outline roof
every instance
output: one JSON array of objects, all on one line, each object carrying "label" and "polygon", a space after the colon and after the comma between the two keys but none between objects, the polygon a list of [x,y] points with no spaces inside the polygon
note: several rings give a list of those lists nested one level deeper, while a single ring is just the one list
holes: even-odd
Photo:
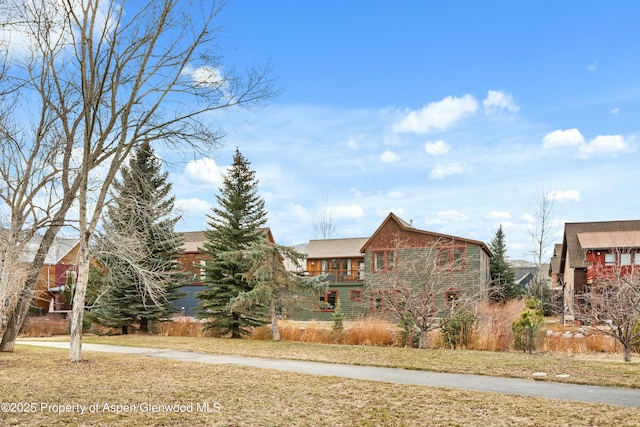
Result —
[{"label": "roof", "polygon": [[348,258],[361,257],[363,253],[359,250],[366,242],[369,238],[349,238],[333,239],[311,240],[308,243],[306,251],[308,259],[329,258]]},{"label": "roof", "polygon": [[[623,220],[621,221],[589,222],[573,223],[566,223],[564,233],[559,271],[563,271],[567,260],[572,268],[586,268],[584,251],[587,249],[582,246],[579,235],[582,237],[584,243],[588,245],[602,244],[607,240],[610,244],[617,243],[622,243],[628,239],[622,235],[626,234],[635,235],[637,231],[640,231],[640,220]],[[615,248],[618,246],[610,246],[604,247],[589,247],[589,249],[598,249]],[[629,237],[633,242],[636,237]]]},{"label": "roof", "polygon": [[640,247],[640,230],[633,230],[629,231],[615,231],[589,232],[576,233],[580,244],[583,249],[595,249],[618,248],[631,248]]},{"label": "roof", "polygon": [[[56,235],[46,255],[44,263],[46,265],[57,265],[79,242],[79,238],[75,237],[57,237]],[[31,239],[25,246],[21,258],[22,261],[30,263],[34,260],[43,236],[39,235],[35,235]]]},{"label": "roof", "polygon": [[183,238],[183,249],[185,253],[198,253],[206,240],[205,233],[204,231],[195,231],[191,232],[186,232],[180,233]]},{"label": "roof", "polygon": [[385,219],[370,238],[362,246],[361,250],[364,254],[368,242],[374,238],[384,227],[389,221],[395,221],[400,227],[404,231],[432,236],[434,236],[439,239],[442,239],[458,241],[479,246],[486,252],[489,257],[493,257],[493,254],[489,248],[484,242],[466,238],[423,230],[414,228],[411,224],[403,220],[391,212]]},{"label": "roof", "polygon": [[[192,231],[190,232],[184,232],[180,233],[183,238],[183,244],[182,248],[184,251],[184,253],[199,253],[204,244],[207,240],[205,235],[205,231]],[[274,239],[271,232],[270,228],[266,227],[258,229],[264,234],[268,241],[275,243]]]}]

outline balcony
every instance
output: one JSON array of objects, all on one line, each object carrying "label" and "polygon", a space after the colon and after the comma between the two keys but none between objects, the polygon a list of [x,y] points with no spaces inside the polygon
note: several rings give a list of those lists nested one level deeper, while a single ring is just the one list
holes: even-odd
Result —
[{"label": "balcony", "polygon": [[354,269],[332,269],[323,271],[320,268],[316,269],[311,269],[306,272],[309,276],[323,276],[327,281],[340,283],[343,282],[359,282],[364,280],[364,270]]}]

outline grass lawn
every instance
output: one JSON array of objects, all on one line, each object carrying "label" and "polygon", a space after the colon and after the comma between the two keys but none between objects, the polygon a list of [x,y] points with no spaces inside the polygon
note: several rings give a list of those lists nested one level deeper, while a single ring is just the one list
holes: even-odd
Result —
[{"label": "grass lawn", "polygon": [[[238,340],[206,338],[171,337],[135,334],[126,336],[86,336],[84,342],[177,349],[218,354],[235,354],[247,356],[291,359],[402,368],[457,373],[466,373],[531,379],[534,372],[547,372],[546,379],[572,383],[640,388],[640,358],[636,355],[635,360],[630,363],[623,362],[621,354],[576,354],[572,355],[544,354],[532,354],[460,350],[430,349],[426,350],[407,348],[318,344],[287,341],[277,342],[254,340]],[[566,378],[557,378],[556,375],[570,375]]]},{"label": "grass lawn", "polygon": [[[314,376],[234,366],[219,366],[124,355],[84,352],[85,363],[77,364],[68,363],[68,350],[63,350],[17,346],[15,353],[0,353],[0,388],[3,402],[12,402],[24,412],[0,412],[0,425],[40,426],[83,425],[172,426],[226,425],[235,426],[304,426],[327,425],[384,426],[543,426],[584,426],[633,425],[639,423],[637,408],[631,408],[482,393]],[[463,364],[463,352],[450,352],[364,347],[349,348],[293,343],[275,343],[245,340],[183,339],[177,338],[132,336],[108,338],[88,338],[84,341],[179,348],[203,351],[321,360],[334,358],[341,362],[359,360],[364,364],[370,356],[374,364],[395,365],[429,363],[440,366]],[[520,355],[513,355],[511,365],[499,368],[502,373],[520,368],[530,370],[530,364],[522,364]],[[489,355],[475,354],[471,358],[488,364]],[[627,366],[620,363],[597,361],[598,366]],[[63,405],[77,405],[67,409],[75,412],[56,413]],[[498,355],[497,365],[512,359]],[[162,412],[163,405],[182,412]],[[529,360],[539,360],[551,356],[530,356]],[[638,379],[639,366],[632,366]],[[385,362],[383,355],[386,350],[390,356]],[[87,413],[77,413],[82,406]],[[25,408],[35,410],[25,414]]]}]

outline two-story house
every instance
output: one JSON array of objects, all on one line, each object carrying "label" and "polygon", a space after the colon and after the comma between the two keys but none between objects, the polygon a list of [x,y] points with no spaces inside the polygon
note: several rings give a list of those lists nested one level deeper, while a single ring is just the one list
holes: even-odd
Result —
[{"label": "two-story house", "polygon": [[551,274],[552,278],[563,291],[564,321],[573,321],[582,305],[581,294],[590,290],[590,286],[597,280],[599,276],[614,268],[630,268],[634,266],[640,266],[640,220],[565,223],[562,246],[554,248],[555,262],[552,257]]},{"label": "two-story house", "polygon": [[476,240],[417,229],[391,212],[361,249],[365,259],[365,274],[369,291],[369,311],[373,312],[385,310],[385,298],[393,297],[392,292],[378,292],[381,287],[376,284],[386,280],[388,275],[398,269],[411,269],[415,271],[403,273],[404,278],[414,276],[416,280],[424,280],[428,274],[430,293],[435,294],[436,304],[443,309],[461,298],[483,299],[487,296],[490,277],[489,264],[492,253],[486,244]]},{"label": "two-story house", "polygon": [[433,262],[445,278],[442,284],[442,306],[465,295],[480,297],[485,296],[490,277],[489,272],[489,259],[493,255],[485,243],[470,239],[431,232],[415,228],[391,212],[370,238],[310,240],[307,248],[306,275],[326,277],[328,289],[325,294],[318,297],[320,303],[310,311],[298,311],[290,316],[295,319],[306,319],[329,320],[339,300],[341,311],[348,317],[371,314],[384,315],[382,295],[372,285],[386,273],[391,271],[409,254],[433,252]]}]

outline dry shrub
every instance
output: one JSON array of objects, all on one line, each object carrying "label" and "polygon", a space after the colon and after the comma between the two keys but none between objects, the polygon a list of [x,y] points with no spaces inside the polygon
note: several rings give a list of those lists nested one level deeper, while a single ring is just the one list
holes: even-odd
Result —
[{"label": "dry shrub", "polygon": [[[280,321],[279,326],[280,340],[316,343],[386,346],[397,345],[397,327],[386,320],[367,317],[345,322],[343,331],[332,331],[332,322],[306,321]],[[261,340],[271,340],[271,325],[266,325],[256,329],[250,338]]]},{"label": "dry shrub", "polygon": [[398,330],[397,326],[385,320],[367,317],[365,318],[360,318],[352,322],[346,322],[346,326],[343,332],[343,344],[362,345],[387,346],[397,345],[397,334]]},{"label": "dry shrub", "polygon": [[37,316],[39,317],[31,317],[26,320],[22,327],[20,334],[24,336],[33,337],[48,337],[56,335],[68,335],[68,323],[67,319],[59,317]]},{"label": "dry shrub", "polygon": [[197,337],[209,336],[203,331],[203,326],[201,321],[192,317],[176,316],[172,321],[166,322],[161,322],[157,327],[159,335],[168,336]]},{"label": "dry shrub", "polygon": [[524,302],[521,300],[512,300],[505,303],[492,303],[486,302],[479,304],[477,314],[478,320],[475,338],[469,345],[469,349],[496,351],[510,351],[512,344],[512,323],[518,319],[524,308]]},{"label": "dry shrub", "polygon": [[615,353],[619,350],[616,347],[616,342],[613,337],[591,330],[582,330],[571,327],[565,327],[560,324],[555,324],[556,327],[544,325],[549,332],[543,332],[542,349],[550,352],[559,353],[575,354],[580,353]]}]

